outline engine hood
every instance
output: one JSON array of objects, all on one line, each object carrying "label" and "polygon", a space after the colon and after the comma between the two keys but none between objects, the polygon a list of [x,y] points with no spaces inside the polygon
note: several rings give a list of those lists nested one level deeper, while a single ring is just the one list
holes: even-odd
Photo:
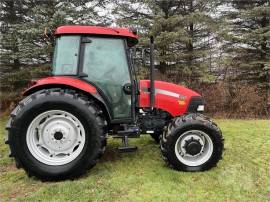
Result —
[{"label": "engine hood", "polygon": [[[155,107],[159,109],[161,109],[168,112],[169,113],[174,117],[174,116],[178,116],[183,114],[186,113],[188,106],[192,97],[200,97],[202,96],[198,93],[192,90],[182,86],[167,82],[161,81],[155,81]],[[142,108],[150,107],[150,80],[141,80],[140,83],[140,91],[139,102],[140,100],[139,106]]]}]

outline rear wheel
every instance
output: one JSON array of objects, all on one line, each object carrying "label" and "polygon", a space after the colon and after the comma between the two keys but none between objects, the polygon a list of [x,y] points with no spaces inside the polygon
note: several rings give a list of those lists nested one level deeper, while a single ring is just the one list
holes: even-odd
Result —
[{"label": "rear wheel", "polygon": [[26,143],[29,150],[33,157],[39,161],[45,164],[50,165],[63,165],[69,163],[78,157],[85,145],[86,136],[84,127],[82,123],[72,114],[66,111],[60,110],[48,110],[43,113],[38,115],[30,124],[27,130],[26,137]]},{"label": "rear wheel", "polygon": [[7,143],[9,144],[11,152],[11,156],[15,157],[16,163],[18,167],[23,167],[30,176],[35,176],[44,180],[56,180],[61,179],[74,178],[84,173],[90,168],[94,166],[105,150],[106,142],[106,123],[105,118],[100,108],[94,101],[83,95],[79,94],[75,91],[66,89],[50,89],[40,91],[24,99],[15,109],[11,114],[11,117],[7,125],[8,135]]},{"label": "rear wheel", "polygon": [[215,166],[222,156],[223,144],[223,138],[220,130],[215,123],[208,118],[203,115],[199,114],[190,114],[185,116],[175,118],[168,126],[166,130],[165,130],[161,139],[161,150],[163,158],[168,165],[173,168],[177,170],[186,171],[202,171],[207,170]]}]

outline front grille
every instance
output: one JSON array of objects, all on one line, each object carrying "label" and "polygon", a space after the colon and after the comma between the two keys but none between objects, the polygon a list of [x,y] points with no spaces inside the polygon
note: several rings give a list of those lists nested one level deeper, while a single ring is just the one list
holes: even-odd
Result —
[{"label": "front grille", "polygon": [[193,96],[195,97],[191,97],[187,111],[187,112],[192,113],[198,112],[197,111],[197,109],[199,105],[203,105],[204,103],[202,97],[198,96]]}]

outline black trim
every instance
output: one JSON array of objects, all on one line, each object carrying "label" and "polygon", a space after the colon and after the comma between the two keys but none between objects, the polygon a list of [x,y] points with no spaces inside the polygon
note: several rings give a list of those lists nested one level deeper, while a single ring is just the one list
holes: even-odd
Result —
[{"label": "black trim", "polygon": [[83,43],[83,38],[85,37],[81,36],[80,39],[79,54],[78,64],[77,71],[77,75],[82,75],[83,71],[84,54],[85,50],[85,43]]},{"label": "black trim", "polygon": [[199,105],[203,105],[204,103],[203,98],[200,96],[195,96],[191,97],[187,110],[188,113],[196,113],[197,111],[197,109]]},{"label": "black trim", "polygon": [[134,122],[135,121],[131,118],[123,118],[119,119],[113,119],[111,120],[111,124],[133,124]]},{"label": "black trim", "polygon": [[131,119],[134,124],[136,119],[135,114],[136,116],[135,110],[136,102],[135,104],[136,100],[136,94],[135,90],[136,88],[136,84],[135,84],[132,72],[132,63],[130,59],[129,52],[129,47],[127,43],[127,41],[125,38],[124,42],[124,46],[126,55],[127,63],[129,71],[129,75],[130,79],[132,92],[131,95]]},{"label": "black trim", "polygon": [[93,41],[87,37],[84,37],[83,35],[81,42],[82,43],[91,43]]}]

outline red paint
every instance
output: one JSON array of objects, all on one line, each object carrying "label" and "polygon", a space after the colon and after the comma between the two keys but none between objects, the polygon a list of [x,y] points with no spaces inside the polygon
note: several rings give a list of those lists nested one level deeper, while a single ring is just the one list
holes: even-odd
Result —
[{"label": "red paint", "polygon": [[34,85],[27,89],[23,94],[24,95],[28,95],[30,91],[31,93],[35,88],[37,89],[41,89],[49,85],[64,85],[73,87],[92,94],[96,94],[97,92],[96,88],[88,83],[81,80],[73,77],[63,76],[52,76],[54,77],[49,77],[41,79],[36,81]]},{"label": "red paint", "polygon": [[[192,96],[200,96],[199,94],[185,87],[170,83],[161,81],[155,81],[155,88],[164,90],[178,94],[185,97],[185,105],[180,105],[179,102],[181,98],[174,97],[170,95],[166,95],[157,93],[155,97],[155,108],[161,109],[170,113],[173,117],[181,115],[185,113],[190,100]],[[96,94],[97,92],[96,88],[88,83],[84,81],[77,78],[65,76],[52,76],[54,77],[49,77],[38,80],[33,83],[34,85],[27,89],[23,94],[28,95],[37,89],[43,89],[47,86],[54,85],[63,85],[73,87],[92,94]],[[141,90],[150,88],[150,80],[140,80],[140,87],[141,91],[139,96],[140,108],[150,107],[150,94]]]},{"label": "red paint", "polygon": [[[180,105],[178,101],[182,99],[167,95],[157,93],[155,97],[155,107],[162,110],[166,111],[172,115],[173,117],[181,115],[185,113],[187,109],[190,100],[192,96],[200,96],[199,94],[185,87],[170,83],[161,81],[155,81],[155,89],[160,89],[168,91],[179,94],[186,97],[185,100],[185,105]],[[141,90],[146,88],[150,88],[150,81],[148,80],[141,80],[140,83],[140,89],[141,91],[139,97],[139,104],[141,108],[150,107],[150,94]]]},{"label": "red paint", "polygon": [[128,42],[129,40],[130,45],[134,45],[138,43],[138,37],[137,35],[132,33],[133,32],[126,28],[112,28],[108,27],[90,26],[85,26],[73,25],[71,26],[61,26],[56,29],[55,34],[55,35],[74,34],[82,34],[99,35],[116,36],[125,37],[129,39]]}]

